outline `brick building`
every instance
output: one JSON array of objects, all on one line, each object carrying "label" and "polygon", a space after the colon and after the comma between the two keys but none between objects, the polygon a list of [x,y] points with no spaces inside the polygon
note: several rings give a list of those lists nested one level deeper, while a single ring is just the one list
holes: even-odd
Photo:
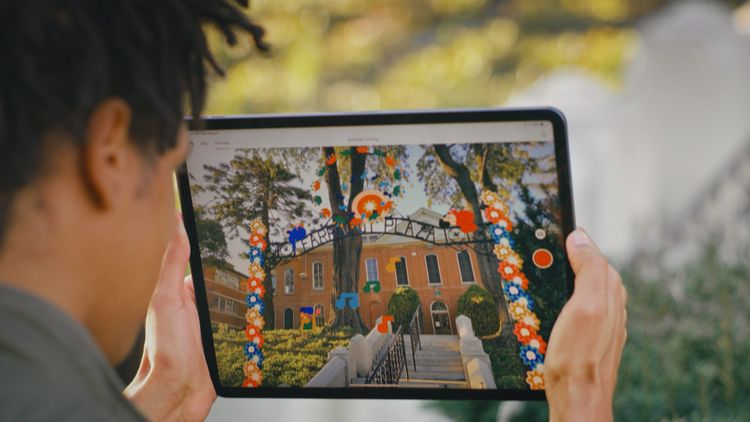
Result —
[{"label": "brick building", "polygon": [[[417,292],[421,299],[426,334],[456,334],[453,320],[457,317],[457,303],[459,296],[480,279],[476,253],[470,249],[460,251],[449,247],[439,246],[413,238],[395,235],[362,234],[363,244],[359,283],[359,311],[362,318],[370,328],[374,327],[376,319],[385,314],[390,296],[398,287],[409,286]],[[332,303],[333,245],[328,243],[271,271],[275,288],[273,294],[275,313],[275,329],[299,328],[299,308],[311,306],[315,308],[318,327],[332,322],[334,315],[330,308]],[[410,216],[412,220],[437,225],[443,216],[424,207]],[[363,293],[362,289],[367,281],[380,280],[381,288],[380,292]],[[385,271],[391,257],[401,257],[402,261],[396,264],[396,272]],[[436,240],[442,240],[441,235],[436,235]]]},{"label": "brick building", "polygon": [[247,311],[246,301],[248,276],[235,270],[233,266],[228,263],[228,268],[221,270],[209,267],[204,269],[204,277],[210,316],[212,323],[226,323],[231,328],[243,330],[246,325],[245,315]]}]

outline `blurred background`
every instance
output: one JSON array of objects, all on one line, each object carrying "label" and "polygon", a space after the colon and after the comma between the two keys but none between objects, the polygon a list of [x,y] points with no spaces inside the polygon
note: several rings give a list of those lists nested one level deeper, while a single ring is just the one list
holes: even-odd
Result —
[{"label": "blurred background", "polygon": [[[750,65],[750,3],[743,0],[276,0],[251,0],[249,16],[266,28],[271,54],[257,53],[248,38],[231,48],[211,31],[211,47],[228,74],[213,81],[206,115],[409,109],[552,106],[562,110],[568,121],[577,224],[585,227],[622,274],[629,291],[629,339],[624,352],[614,404],[616,421],[750,421]],[[208,417],[210,421],[259,420],[392,421],[534,421],[547,419],[546,403],[455,402],[219,399]]]}]

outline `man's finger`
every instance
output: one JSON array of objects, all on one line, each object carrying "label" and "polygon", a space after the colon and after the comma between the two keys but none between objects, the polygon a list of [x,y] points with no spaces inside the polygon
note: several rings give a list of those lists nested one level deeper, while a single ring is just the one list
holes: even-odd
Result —
[{"label": "man's finger", "polygon": [[190,250],[189,241],[184,226],[181,215],[179,211],[175,211],[176,228],[169,244],[163,258],[160,279],[157,291],[161,289],[167,289],[171,292],[178,288],[182,288],[185,272],[190,254]]},{"label": "man's finger", "polygon": [[186,276],[184,279],[184,284],[185,290],[189,299],[191,300],[194,305],[196,305],[195,291],[194,286],[192,275],[193,274]]},{"label": "man's finger", "polygon": [[569,261],[576,276],[575,283],[575,293],[586,295],[592,295],[602,300],[606,300],[607,288],[608,263],[606,259],[583,230],[577,229],[568,236],[566,243]]}]

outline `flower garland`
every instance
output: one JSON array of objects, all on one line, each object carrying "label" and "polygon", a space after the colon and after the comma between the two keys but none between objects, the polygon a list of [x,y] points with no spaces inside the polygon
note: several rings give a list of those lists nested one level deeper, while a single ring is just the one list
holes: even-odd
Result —
[{"label": "flower garland", "polygon": [[503,286],[503,291],[509,303],[509,311],[515,322],[514,333],[522,346],[519,355],[528,368],[526,381],[532,390],[544,390],[544,355],[546,351],[547,344],[537,332],[540,327],[540,322],[534,311],[534,302],[526,291],[528,287],[528,280],[521,271],[524,262],[513,249],[514,243],[510,235],[514,225],[507,216],[508,206],[493,192],[485,190],[482,194],[482,200],[485,206],[484,215],[490,223],[490,234],[495,244],[493,251],[500,262],[498,271],[504,279]]},{"label": "flower garland", "polygon": [[249,273],[246,302],[248,309],[246,313],[247,326],[245,330],[246,342],[243,348],[246,359],[243,369],[245,377],[243,387],[257,387],[261,385],[263,378],[262,370],[263,364],[262,348],[264,340],[262,334],[264,323],[263,315],[265,307],[262,299],[265,293],[263,282],[266,276],[263,266],[265,260],[264,253],[266,248],[265,235],[267,231],[265,225],[259,220],[254,220],[249,227],[251,232],[249,240],[250,246],[248,257],[251,262],[248,269]]}]

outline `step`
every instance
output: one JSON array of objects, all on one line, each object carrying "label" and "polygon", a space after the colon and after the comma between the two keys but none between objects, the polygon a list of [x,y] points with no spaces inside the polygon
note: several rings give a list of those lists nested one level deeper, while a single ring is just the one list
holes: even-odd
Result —
[{"label": "step", "polygon": [[[422,358],[452,359],[461,360],[461,356],[460,352],[456,351],[443,351],[421,350],[422,351],[417,350],[416,355],[417,359]],[[407,355],[411,357],[411,351],[408,351]]]},{"label": "step", "polygon": [[462,389],[466,389],[467,387],[466,382],[444,382],[425,380],[401,380],[397,386],[397,387],[402,388],[439,388]]},{"label": "step", "polygon": [[[412,378],[426,380],[435,380],[466,381],[465,375],[463,371],[459,372],[426,371],[416,371],[416,372],[409,370],[409,378]],[[403,381],[406,378],[405,375],[401,377]]]},{"label": "step", "polygon": [[[463,365],[442,365],[438,366],[434,365],[421,364],[421,362],[417,362],[416,369],[417,372],[436,372],[453,373],[457,373],[464,374],[464,370]],[[413,363],[407,367],[411,370],[414,368]]]},{"label": "step", "polygon": [[[450,359],[437,357],[433,358],[426,358],[418,356],[416,360],[418,364],[426,365],[445,366],[462,366],[464,362],[460,359]],[[407,361],[412,362],[411,356],[407,356]]]}]

